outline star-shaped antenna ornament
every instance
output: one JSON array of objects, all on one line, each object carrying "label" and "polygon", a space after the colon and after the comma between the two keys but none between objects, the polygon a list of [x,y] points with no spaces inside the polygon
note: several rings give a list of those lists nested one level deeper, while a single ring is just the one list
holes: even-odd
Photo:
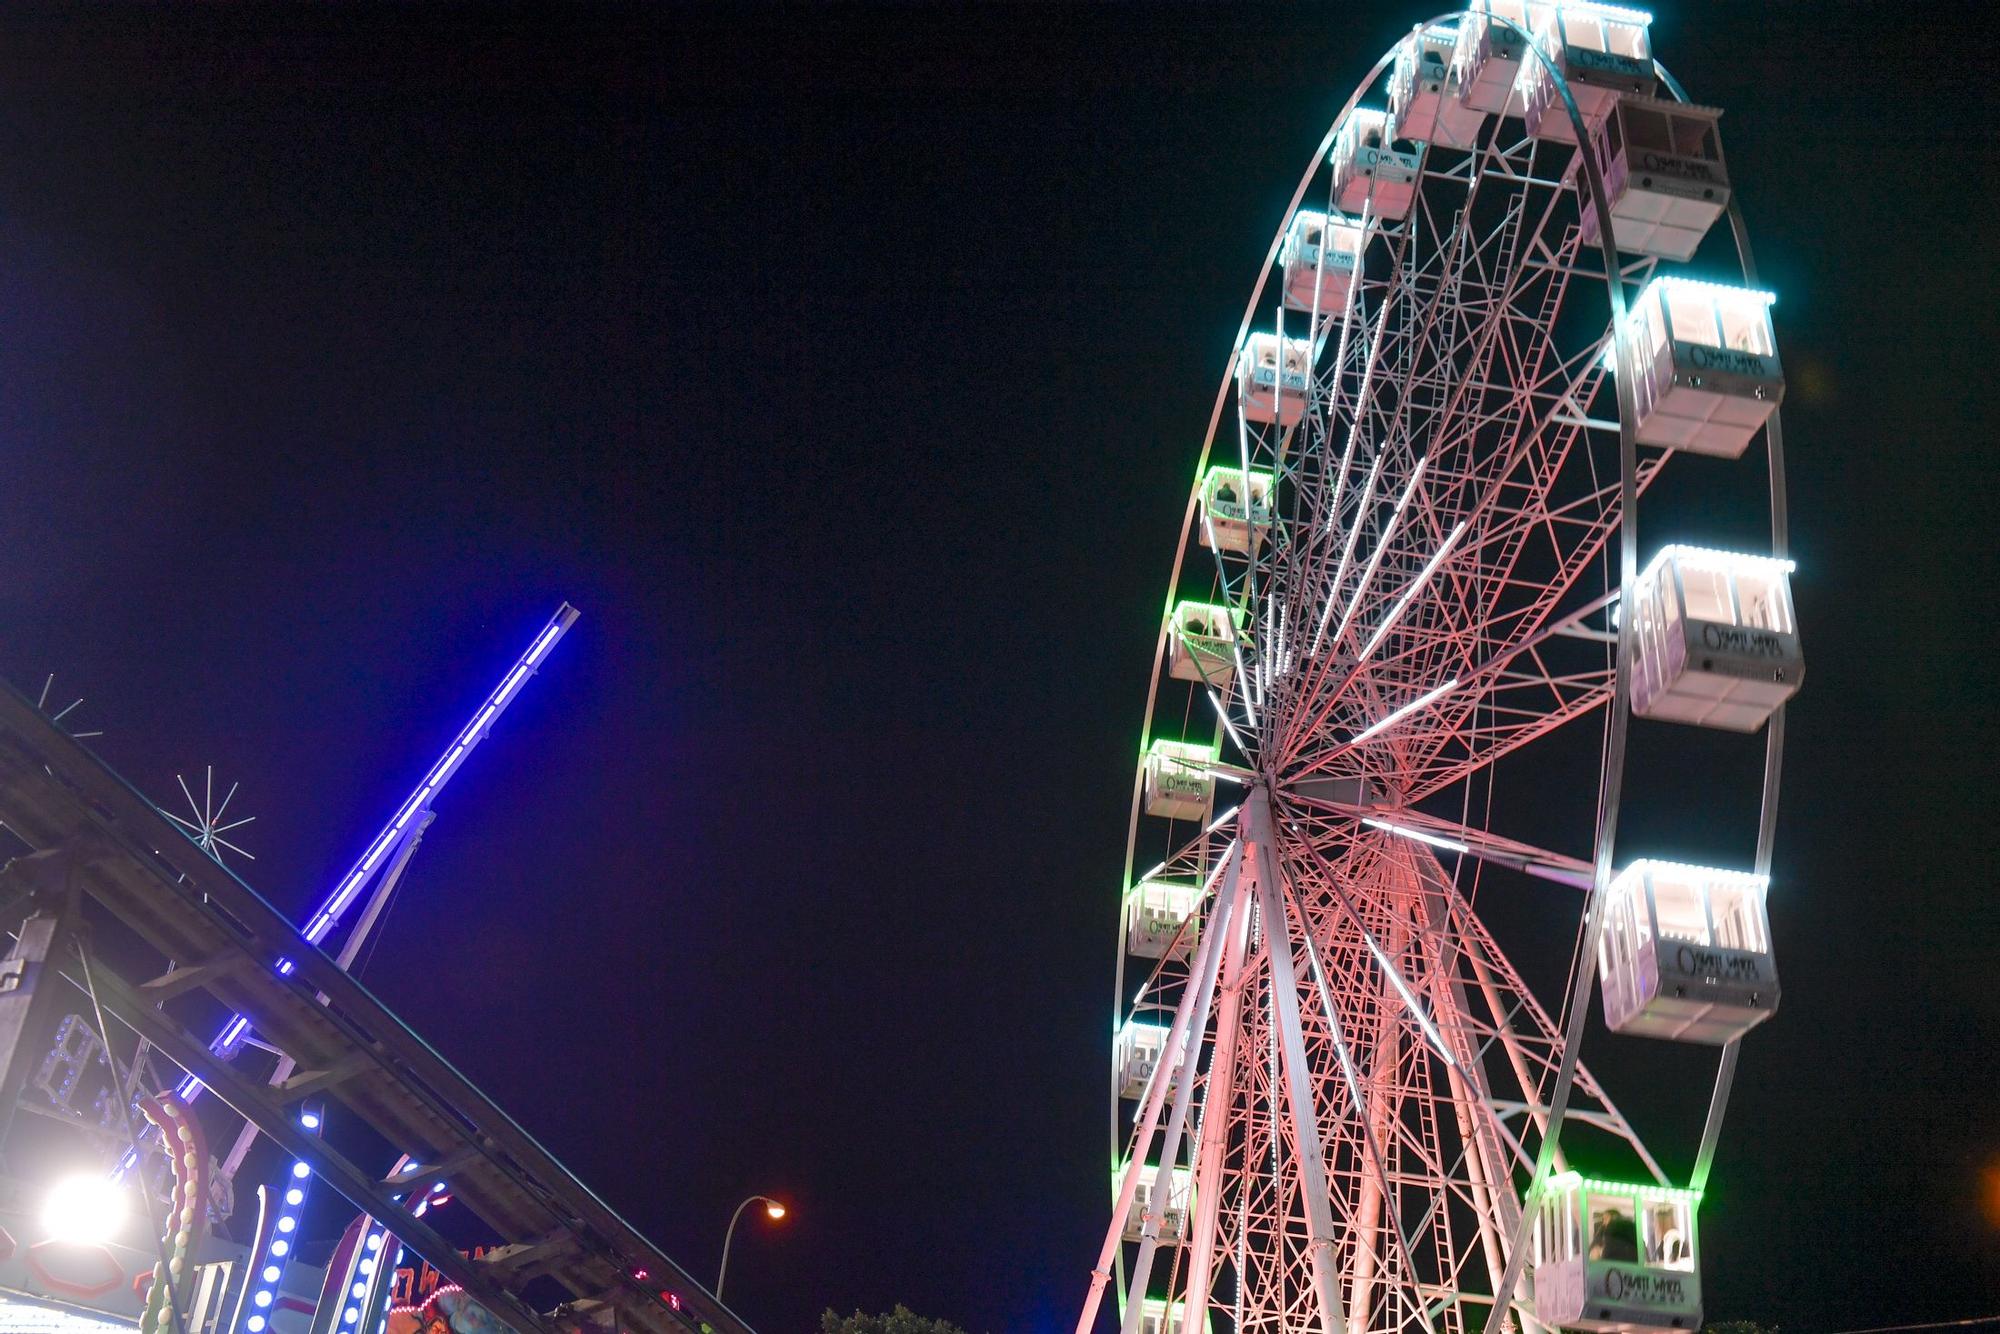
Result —
[{"label": "star-shaped antenna ornament", "polygon": [[193,819],[184,818],[169,811],[161,811],[190,835],[201,849],[220,863],[222,859],[220,850],[224,849],[254,861],[255,856],[221,835],[252,822],[256,816],[243,817],[225,823],[226,810],[241,784],[232,783],[218,806],[214,799],[213,766],[207,766],[203,799],[197,801],[182,775],[177,774],[176,779],[188,803]]},{"label": "star-shaped antenna ornament", "polygon": [[[37,702],[37,708],[46,714],[49,714],[49,699],[55,677],[51,672],[46,678]],[[61,725],[65,717],[84,703],[80,696],[59,711],[49,715],[51,721]],[[103,736],[102,730],[76,731],[64,728],[73,739],[84,739]]]}]

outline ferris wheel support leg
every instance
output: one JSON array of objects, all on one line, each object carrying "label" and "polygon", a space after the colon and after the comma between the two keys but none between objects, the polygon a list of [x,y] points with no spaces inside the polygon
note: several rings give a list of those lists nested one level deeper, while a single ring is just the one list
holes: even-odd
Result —
[{"label": "ferris wheel support leg", "polygon": [[1348,1334],[1338,1290],[1335,1257],[1335,1234],[1323,1146],[1304,1049],[1298,993],[1297,970],[1277,870],[1273,827],[1266,789],[1259,786],[1245,803],[1242,841],[1246,856],[1254,856],[1253,867],[1272,971],[1272,988],[1282,1053],[1288,1107],[1295,1142],[1308,1228],[1308,1257],[1320,1312],[1322,1334]]},{"label": "ferris wheel support leg", "polygon": [[[1509,1163],[1497,1126],[1476,1045],[1465,1028],[1465,1017],[1471,1013],[1468,993],[1454,956],[1468,935],[1451,927],[1453,895],[1440,863],[1426,855],[1416,861],[1424,887],[1426,937],[1436,955],[1432,974],[1440,994],[1432,998],[1435,1009],[1448,1018],[1447,1037],[1458,1060],[1446,1069],[1453,1095],[1453,1111],[1463,1150],[1490,1283],[1496,1292],[1505,1271],[1505,1247],[1519,1221],[1519,1207],[1513,1195]],[[1545,1327],[1521,1311],[1521,1324],[1526,1334],[1541,1334]]]},{"label": "ferris wheel support leg", "polygon": [[[1370,1153],[1376,1158],[1376,1172],[1362,1174],[1359,1204],[1353,1226],[1357,1241],[1348,1307],[1356,1329],[1368,1329],[1382,1257],[1381,1239],[1383,1206],[1386,1192],[1386,1163],[1382,1158],[1382,1146],[1388,1142],[1389,1128],[1402,1108],[1391,1090],[1400,1059],[1396,999],[1385,974],[1376,979],[1377,1024],[1365,1079],[1366,1095],[1365,1125]],[[1400,958],[1408,943],[1406,925],[1399,917],[1385,943],[1390,958]]]},{"label": "ferris wheel support leg", "polygon": [[1214,1252],[1221,1203],[1220,1192],[1223,1157],[1227,1150],[1230,1114],[1234,1104],[1237,1041],[1245,979],[1245,959],[1248,943],[1248,912],[1239,912],[1232,922],[1222,967],[1220,998],[1217,1003],[1217,1041],[1204,1094],[1200,1137],[1196,1148],[1193,1190],[1193,1222],[1186,1310],[1189,1329],[1204,1327],[1203,1316],[1207,1309],[1216,1267]]},{"label": "ferris wheel support leg", "polygon": [[[1239,839],[1227,855],[1211,930],[1202,932],[1193,963],[1198,984],[1184,993],[1141,1105],[1134,1160],[1142,1169],[1144,1148],[1149,1145],[1157,1128],[1165,1091],[1176,1070],[1181,1069],[1191,1027],[1194,1031],[1193,1047],[1198,1050],[1200,1026],[1205,1028],[1208,1002],[1205,992],[1213,986],[1220,954],[1219,938],[1226,936],[1236,911],[1241,856]],[[1078,1321],[1077,1334],[1090,1334],[1122,1239],[1124,1223],[1136,1197],[1139,1170],[1126,1171],[1103,1246]]]},{"label": "ferris wheel support leg", "polygon": [[[1218,942],[1209,948],[1183,1032],[1173,1068],[1178,1071],[1173,1107],[1165,1132],[1151,1197],[1155,1204],[1145,1215],[1121,1327],[1122,1334],[1138,1334],[1159,1239],[1158,1234],[1164,1206],[1159,1203],[1171,1200],[1172,1179],[1192,1102],[1198,1059],[1217,980],[1222,949]],[[1246,850],[1240,838],[1237,850],[1225,868],[1219,892],[1215,935],[1229,936],[1237,912],[1241,911],[1241,872]],[[1146,1138],[1137,1139],[1125,1191],[1134,1190],[1138,1172],[1144,1170]],[[1113,1222],[1112,1242],[1114,1246],[1122,1230],[1123,1214]],[[1169,1067],[1164,1063],[1155,1069],[1155,1083]]]},{"label": "ferris wheel support leg", "polygon": [[[1307,940],[1308,962],[1356,1121],[1363,1129],[1363,1147],[1374,1174],[1371,1179],[1378,1191],[1378,1201],[1388,1194],[1386,1157],[1382,1149],[1387,1131],[1387,1120],[1371,1121],[1362,1091],[1362,1084],[1344,1036],[1327,978],[1324,963],[1301,914],[1301,929]],[[1390,1204],[1390,1219],[1407,1274],[1414,1276],[1419,1272],[1414,1260],[1411,1244],[1398,1209],[1392,1200]],[[1368,1313],[1351,1303],[1354,1326],[1366,1329]]]}]

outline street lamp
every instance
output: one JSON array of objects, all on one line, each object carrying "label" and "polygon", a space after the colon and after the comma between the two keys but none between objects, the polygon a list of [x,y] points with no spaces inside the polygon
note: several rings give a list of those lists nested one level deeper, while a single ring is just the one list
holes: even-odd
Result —
[{"label": "street lamp", "polygon": [[744,1209],[753,1203],[760,1202],[764,1203],[766,1216],[773,1221],[782,1220],[787,1214],[786,1205],[772,1198],[762,1195],[752,1195],[741,1202],[732,1215],[725,1239],[715,1292],[718,1302],[722,1297],[724,1280],[726,1276],[730,1247],[736,1225]]}]

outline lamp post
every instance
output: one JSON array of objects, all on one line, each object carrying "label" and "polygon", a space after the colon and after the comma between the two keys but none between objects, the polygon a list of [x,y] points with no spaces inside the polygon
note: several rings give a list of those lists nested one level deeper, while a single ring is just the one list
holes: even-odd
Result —
[{"label": "lamp post", "polygon": [[736,1225],[744,1209],[754,1202],[763,1202],[768,1217],[774,1221],[784,1218],[787,1212],[786,1205],[765,1195],[752,1195],[741,1202],[732,1215],[726,1234],[715,1292],[717,1301],[722,1300],[724,1280],[726,1276],[730,1247]]}]

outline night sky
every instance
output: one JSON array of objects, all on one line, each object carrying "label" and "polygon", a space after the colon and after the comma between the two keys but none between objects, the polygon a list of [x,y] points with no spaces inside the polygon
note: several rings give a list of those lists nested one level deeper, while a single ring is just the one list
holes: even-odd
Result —
[{"label": "night sky", "polygon": [[[1422,11],[1395,4],[1301,9],[923,10],[9,7],[0,28],[0,674],[32,691],[50,670],[111,764],[163,802],[178,771],[241,780],[249,880],[282,907],[315,903],[562,599],[584,618],[441,803],[365,980],[671,1255],[711,1279],[731,1207],[754,1190],[794,1205],[782,1228],[747,1218],[732,1259],[729,1300],[767,1334],[899,1301],[981,1331],[1066,1329],[1107,1219],[1104,1111],[1118,877],[1149,654],[1199,436],[1248,290],[1296,176],[1359,75]],[[1697,100],[1716,104],[1779,324],[1807,682],[1792,715],[1773,907],[1784,1010],[1751,1038],[1703,1223],[1709,1313],[1813,1331],[1985,1314],[2000,1304],[2000,1026],[1991,866],[1996,138],[1995,64],[1984,19],[1929,6],[1661,5],[1654,44]],[[1612,1086],[1645,1127],[1657,1091],[1629,1059]],[[1567,942],[1575,906],[1545,898],[1546,932]]]}]

